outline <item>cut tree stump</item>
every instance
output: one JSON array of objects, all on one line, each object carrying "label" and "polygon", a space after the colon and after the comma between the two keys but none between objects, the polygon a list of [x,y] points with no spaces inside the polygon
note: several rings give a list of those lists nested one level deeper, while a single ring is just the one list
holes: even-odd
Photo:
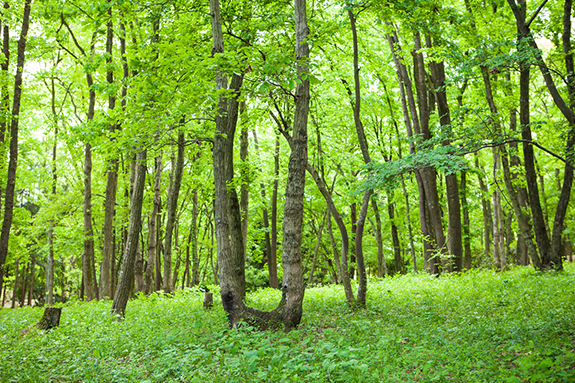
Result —
[{"label": "cut tree stump", "polygon": [[213,305],[213,293],[211,292],[205,292],[204,301],[203,300],[203,305],[205,309],[210,309]]},{"label": "cut tree stump", "polygon": [[46,307],[43,315],[39,322],[35,325],[40,329],[44,330],[48,330],[59,326],[59,324],[61,313],[61,307]]}]

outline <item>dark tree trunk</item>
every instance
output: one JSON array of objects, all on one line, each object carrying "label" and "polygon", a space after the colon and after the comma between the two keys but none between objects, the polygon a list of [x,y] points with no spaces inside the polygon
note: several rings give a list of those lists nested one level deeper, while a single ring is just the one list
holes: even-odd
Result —
[{"label": "dark tree trunk", "polygon": [[28,34],[31,5],[31,0],[26,0],[24,6],[24,12],[20,37],[18,42],[17,67],[14,83],[14,91],[13,102],[10,125],[10,157],[8,166],[7,185],[5,190],[4,213],[2,229],[0,236],[0,290],[2,289],[4,276],[4,266],[7,258],[10,232],[12,223],[15,193],[16,172],[18,160],[18,144],[19,122],[22,92],[22,77],[24,66],[27,36]]},{"label": "dark tree trunk", "polygon": [[[105,197],[104,210],[103,244],[102,259],[100,293],[100,298],[105,299],[110,298],[112,293],[111,275],[112,241],[116,198],[117,190],[118,168],[118,160],[115,155],[108,162],[107,174],[106,193]],[[112,67],[113,62],[112,57],[114,43],[113,37],[112,7],[110,4],[110,0],[108,0],[109,7],[108,14],[106,47],[107,81],[109,87],[112,88],[114,83],[114,79]],[[108,98],[108,110],[110,115],[113,115],[116,103],[116,98],[115,94],[110,94]],[[116,121],[110,121],[109,126],[109,130],[112,141],[115,141],[115,134],[117,127]]]},{"label": "dark tree trunk", "polygon": [[136,172],[131,200],[130,219],[129,223],[128,236],[125,249],[118,284],[114,296],[111,313],[123,317],[124,315],[127,303],[133,283],[134,269],[135,260],[139,245],[139,239],[141,228],[141,221],[143,200],[146,172],[146,151],[142,150],[136,157]]}]

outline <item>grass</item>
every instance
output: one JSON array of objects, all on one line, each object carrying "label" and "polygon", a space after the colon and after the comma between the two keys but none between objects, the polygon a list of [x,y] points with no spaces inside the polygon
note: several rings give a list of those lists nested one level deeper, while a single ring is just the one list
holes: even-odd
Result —
[{"label": "grass", "polygon": [[[330,286],[307,289],[304,304],[304,316],[300,328],[288,334],[281,332],[259,332],[249,328],[229,330],[219,301],[211,312],[202,309],[202,295],[198,292],[178,292],[174,298],[163,298],[156,295],[129,301],[125,320],[120,322],[109,315],[111,302],[72,303],[63,307],[60,327],[47,333],[34,329],[25,335],[20,335],[22,329],[34,325],[42,315],[42,308],[4,309],[0,311],[0,381],[8,382],[293,382],[575,382],[575,267],[569,263],[563,273],[539,273],[530,268],[516,268],[507,272],[473,271],[460,275],[443,275],[439,278],[422,275],[409,275],[386,279],[369,285],[367,310],[352,311],[347,307],[342,287]],[[248,295],[248,304],[263,309],[273,308],[279,299],[279,292],[264,288]]]}]

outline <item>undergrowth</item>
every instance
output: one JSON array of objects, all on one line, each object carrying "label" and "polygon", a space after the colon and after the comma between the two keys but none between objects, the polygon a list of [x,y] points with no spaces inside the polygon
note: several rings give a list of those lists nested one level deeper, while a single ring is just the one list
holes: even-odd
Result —
[{"label": "undergrowth", "polygon": [[[298,329],[287,334],[280,332],[260,332],[248,327],[229,330],[219,301],[210,312],[203,309],[201,292],[179,292],[172,298],[158,296],[140,297],[129,302],[125,320],[120,321],[109,315],[111,302],[72,303],[63,306],[60,327],[46,333],[33,328],[23,336],[20,330],[33,326],[42,315],[43,308],[4,309],[0,311],[0,381],[8,382],[292,382],[575,382],[575,266],[568,263],[565,271],[540,273],[525,267],[502,273],[475,270],[459,275],[443,275],[437,278],[422,274],[389,278],[369,284],[367,310],[352,310],[347,306],[342,288],[337,286],[311,288],[306,291],[302,324]],[[263,288],[248,295],[248,304],[263,309],[274,308],[281,292]]]}]

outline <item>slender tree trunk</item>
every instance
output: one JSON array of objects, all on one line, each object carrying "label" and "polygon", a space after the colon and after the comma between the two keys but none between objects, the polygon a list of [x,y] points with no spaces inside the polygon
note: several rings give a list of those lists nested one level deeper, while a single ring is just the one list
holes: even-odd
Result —
[{"label": "slender tree trunk", "polygon": [[463,170],[461,174],[460,185],[460,196],[463,215],[463,232],[464,254],[464,258],[463,265],[464,269],[470,270],[472,262],[471,247],[471,230],[469,214],[469,203],[467,199],[467,172]]},{"label": "slender tree trunk", "polygon": [[381,219],[377,203],[374,198],[371,201],[376,223],[373,227],[377,246],[377,257],[378,273],[378,277],[381,278],[388,274],[387,265],[383,251],[382,232],[382,226]]},{"label": "slender tree trunk", "polygon": [[32,302],[34,291],[35,271],[35,262],[36,264],[35,258],[35,254],[32,254],[31,258],[30,267],[30,278],[28,292],[29,290],[28,297],[28,306],[32,306]]},{"label": "slender tree trunk", "polygon": [[176,162],[176,166],[174,170],[174,176],[173,189],[169,193],[167,201],[167,217],[164,248],[164,271],[163,288],[165,293],[171,293],[172,291],[171,273],[172,261],[172,245],[173,229],[175,224],[179,193],[181,187],[183,172],[185,141],[184,133],[180,131],[178,138],[178,153]]},{"label": "slender tree trunk", "polygon": [[313,277],[315,269],[317,263],[317,259],[321,242],[322,235],[327,215],[328,215],[329,209],[330,208],[326,208],[325,212],[324,212],[322,220],[317,233],[316,245],[314,249],[314,253],[312,262],[309,273],[308,280],[307,284],[310,285],[313,281]]},{"label": "slender tree trunk", "polygon": [[15,276],[12,294],[12,301],[11,308],[14,309],[16,300],[17,289],[19,281],[19,258],[16,258],[15,263],[14,270],[15,268]]},{"label": "slender tree trunk", "polygon": [[[53,298],[54,288],[54,220],[50,220],[50,226],[47,233],[48,245],[48,255],[46,263],[46,302],[51,305],[54,300]],[[57,166],[56,162],[57,156],[58,126],[58,120],[55,102],[56,95],[54,78],[52,76],[50,85],[51,99],[51,109],[53,118],[54,132],[54,140],[52,148],[52,183],[51,198],[56,199],[57,175]]]},{"label": "slender tree trunk", "polygon": [[395,212],[392,194],[388,192],[388,214],[390,222],[391,231],[392,239],[394,254],[394,264],[396,273],[403,273],[403,260],[401,254],[401,250],[398,232],[397,226],[395,220]]},{"label": "slender tree trunk", "polygon": [[245,100],[240,106],[241,123],[240,124],[241,128],[240,141],[240,159],[242,164],[240,170],[241,183],[240,190],[240,209],[242,217],[242,222],[241,226],[243,239],[244,253],[244,259],[247,259],[247,235],[249,206],[249,170],[248,147],[248,121],[245,103]]},{"label": "slender tree trunk", "polygon": [[141,221],[143,200],[146,172],[146,150],[141,150],[136,157],[136,173],[134,181],[134,186],[131,201],[130,218],[127,241],[125,249],[118,284],[114,296],[112,307],[112,314],[119,315],[123,318],[133,282],[135,260],[139,245],[139,239],[141,228]]},{"label": "slender tree trunk", "polygon": [[[277,288],[277,274],[276,255],[272,253],[272,247],[271,243],[269,221],[267,205],[266,189],[263,181],[260,185],[262,198],[264,206],[262,210],[262,214],[263,224],[265,230],[266,262],[268,266],[268,273],[270,276],[270,287]],[[253,132],[255,148],[259,156],[260,152],[258,140],[256,131],[254,128]],[[275,277],[275,286],[272,285],[272,273]],[[275,178],[273,183],[277,183],[277,178]],[[277,186],[275,190],[276,191],[275,195],[277,198]]]},{"label": "slender tree trunk", "polygon": [[[118,168],[118,158],[114,155],[108,162],[106,192],[104,207],[104,216],[102,262],[101,273],[100,298],[105,299],[110,298],[112,293],[111,274],[112,242],[115,208],[117,190]],[[112,67],[112,52],[114,43],[113,37],[112,7],[110,4],[110,0],[108,0],[109,7],[108,12],[106,47],[106,63],[108,67],[107,74],[107,83],[111,89],[114,84],[114,79]],[[116,98],[115,94],[110,94],[108,98],[108,110],[110,115],[113,115],[116,103]],[[116,121],[109,122],[109,131],[113,142],[117,126]]]},{"label": "slender tree trunk", "polygon": [[192,238],[193,242],[192,247],[192,261],[193,265],[192,270],[192,285],[197,285],[200,283],[199,278],[199,264],[200,262],[198,250],[197,228],[198,212],[198,194],[195,188],[193,198],[192,223],[193,227],[192,232]]},{"label": "slender tree trunk", "polygon": [[162,156],[161,154],[155,157],[155,170],[154,193],[152,211],[149,220],[149,224],[147,252],[147,263],[144,282],[144,293],[148,294],[155,290],[154,279],[155,268],[159,268],[159,263],[156,267],[156,249],[157,245],[156,238],[156,227],[158,211],[159,211],[161,203],[161,184],[162,162]]},{"label": "slender tree trunk", "polygon": [[10,232],[12,223],[15,193],[16,173],[18,158],[18,144],[19,122],[22,92],[22,77],[25,59],[26,43],[28,33],[31,7],[31,0],[26,0],[24,6],[24,12],[20,37],[18,42],[17,67],[14,83],[14,91],[13,102],[10,125],[10,157],[8,166],[7,185],[5,190],[4,213],[2,229],[0,236],[0,290],[2,289],[4,276],[4,266],[7,258]]},{"label": "slender tree trunk", "polygon": [[278,193],[279,173],[279,164],[280,142],[279,134],[276,133],[276,139],[274,155],[274,178],[271,203],[271,248],[270,255],[268,259],[268,269],[270,277],[270,287],[275,288],[279,288],[277,272],[277,248],[278,244],[277,237],[278,232],[277,227]]}]

